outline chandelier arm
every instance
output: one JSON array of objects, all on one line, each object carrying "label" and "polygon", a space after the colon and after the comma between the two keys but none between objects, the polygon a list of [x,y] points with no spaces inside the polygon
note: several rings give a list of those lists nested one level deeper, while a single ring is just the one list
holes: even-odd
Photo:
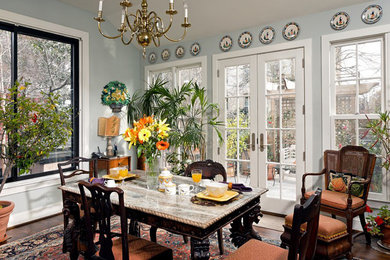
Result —
[{"label": "chandelier arm", "polygon": [[[160,38],[155,36],[153,37],[152,38],[153,42],[156,47],[159,47],[160,45]],[[157,42],[156,44],[156,40],[157,38]]]},{"label": "chandelier arm", "polygon": [[101,22],[98,22],[98,29],[100,33],[100,34],[109,39],[115,39],[121,37],[122,34],[123,36],[123,32],[122,31],[119,35],[115,36],[109,36],[104,34],[101,29]]},{"label": "chandelier arm", "polygon": [[134,33],[132,33],[129,41],[126,42],[124,39],[123,35],[122,33],[121,40],[124,45],[129,45],[132,41],[134,37]]},{"label": "chandelier arm", "polygon": [[[173,21],[173,17],[174,16],[170,15],[170,21],[169,25],[166,29],[166,30],[161,32],[157,30],[158,32],[159,33],[155,35],[158,37],[160,37],[164,35],[165,37],[165,35],[170,29],[172,25]],[[161,21],[161,18],[160,19]]]},{"label": "chandelier arm", "polygon": [[135,27],[132,27],[131,24],[130,20],[127,18],[129,17],[126,13],[126,22],[131,31],[134,32],[136,31],[136,25],[137,17],[135,15],[131,14],[129,15],[131,16],[135,18],[135,19],[134,23]]},{"label": "chandelier arm", "polygon": [[126,22],[131,31],[134,32],[135,30],[135,26],[134,29],[131,25],[131,23],[129,19],[129,16],[133,16],[136,20],[136,18],[137,17],[132,14],[129,15],[128,12],[127,7],[125,11],[125,16]]},{"label": "chandelier arm", "polygon": [[174,42],[178,42],[182,41],[185,37],[187,33],[187,28],[184,28],[184,32],[182,36],[178,39],[177,40],[173,39],[172,39],[165,34],[163,36],[170,41]]}]

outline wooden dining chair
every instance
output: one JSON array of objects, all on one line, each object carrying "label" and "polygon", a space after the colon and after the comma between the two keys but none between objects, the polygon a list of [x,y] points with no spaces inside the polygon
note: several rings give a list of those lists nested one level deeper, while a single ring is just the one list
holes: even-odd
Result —
[{"label": "wooden dining chair", "polygon": [[[319,222],[320,204],[322,190],[318,189],[315,193],[308,198],[303,205],[295,204],[292,226],[291,239],[292,243],[288,250],[258,240],[252,239],[243,245],[230,255],[227,258],[227,260],[276,260],[286,259],[291,260],[310,260],[314,259],[315,252],[317,241],[317,235]],[[301,225],[306,225],[306,230],[302,232]]]},{"label": "wooden dining chair", "polygon": [[[217,175],[221,175],[222,178],[225,183],[227,180],[227,176],[226,171],[222,164],[215,162],[211,160],[206,160],[204,161],[198,161],[193,163],[188,166],[187,167],[185,171],[184,176],[191,177],[191,171],[194,169],[201,169],[202,171],[202,179],[210,179],[214,180],[214,179]],[[223,234],[222,229],[219,229],[217,232],[220,255],[224,255]],[[152,226],[150,229],[150,236],[152,241],[156,242],[156,237],[157,227]],[[183,239],[186,244],[188,243],[188,239],[187,236],[183,236]]]},{"label": "wooden dining chair", "polygon": [[[91,158],[75,157],[63,163],[58,163],[58,167],[60,179],[61,186],[66,185],[66,181],[71,181],[74,177],[85,174],[86,178],[91,177],[98,177],[97,168],[96,166],[97,162],[96,158]],[[72,228],[68,228],[69,220],[75,221],[74,225],[77,225],[84,213],[81,209],[81,205],[75,201],[67,199],[66,201],[64,194],[62,190],[63,209],[62,209],[64,221],[64,234],[63,253],[68,252],[74,252],[74,250],[70,249],[78,244],[72,242],[75,240],[75,236],[72,232]],[[93,164],[94,171],[92,172],[83,169],[82,165],[83,163],[88,164],[88,169],[90,169],[89,165]]]},{"label": "wooden dining chair", "polygon": [[[314,191],[306,191],[305,182],[307,176],[319,176],[324,175],[326,188],[323,192],[321,202],[321,210],[332,214],[332,217],[340,216],[346,218],[347,224],[347,231],[349,235],[349,241],[352,245],[352,228],[353,218],[359,216],[362,227],[363,228],[367,244],[371,244],[371,238],[366,229],[366,224],[364,215],[373,172],[375,167],[376,157],[374,154],[370,154],[368,150],[360,146],[346,146],[338,150],[326,150],[324,153],[324,169],[319,173],[307,173],[302,176],[302,195],[301,202],[304,202]],[[350,175],[355,178],[359,178],[361,180],[351,180],[345,192],[341,192],[329,190],[329,184],[331,181],[331,171],[338,173],[345,173]],[[352,185],[363,185],[361,196],[352,196]]]},{"label": "wooden dining chair", "polygon": [[[85,224],[87,244],[87,249],[84,255],[86,259],[124,260],[135,259],[141,260],[145,259],[168,260],[173,258],[172,250],[153,242],[137,237],[128,234],[128,224],[125,206],[124,205],[124,193],[122,189],[118,188],[109,188],[97,183],[93,184],[83,181],[79,181],[79,186],[82,202],[82,206],[85,212]],[[118,214],[120,218],[120,232],[113,232],[111,229],[111,218],[114,214]],[[118,195],[119,209],[116,213],[110,198],[115,198],[114,194]],[[97,221],[97,227],[96,232],[100,235],[97,243],[94,242],[94,221]],[[91,197],[87,199],[85,188],[90,191]],[[101,246],[98,250],[99,257],[95,255],[97,250],[96,245]],[[94,212],[92,219],[91,208]]]}]

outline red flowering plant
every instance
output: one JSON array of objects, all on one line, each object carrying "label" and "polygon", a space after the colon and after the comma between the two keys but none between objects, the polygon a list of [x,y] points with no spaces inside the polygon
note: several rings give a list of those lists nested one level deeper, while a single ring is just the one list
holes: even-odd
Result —
[{"label": "red flowering plant", "polygon": [[[366,217],[367,223],[366,228],[368,232],[372,235],[379,236],[383,236],[382,229],[385,225],[390,225],[390,210],[389,210],[387,205],[383,206],[379,209],[379,213],[375,216],[376,215],[370,215]],[[372,212],[372,211],[367,205],[366,210],[366,212]]]}]

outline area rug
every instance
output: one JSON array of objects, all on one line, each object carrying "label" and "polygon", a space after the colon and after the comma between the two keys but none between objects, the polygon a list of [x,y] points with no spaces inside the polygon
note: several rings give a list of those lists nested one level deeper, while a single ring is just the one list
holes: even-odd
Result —
[{"label": "area rug", "polygon": [[[11,242],[4,245],[0,246],[0,259],[50,259],[62,260],[63,259],[69,259],[68,254],[62,254],[63,229],[63,225],[59,225],[32,235],[28,237]],[[157,242],[160,244],[173,249],[174,259],[182,260],[190,259],[190,243],[184,245],[183,236],[174,234],[158,228],[157,237]],[[223,259],[230,253],[236,249],[230,241],[228,226],[223,229],[223,237],[225,250],[225,254],[223,256],[219,256],[218,241],[215,233],[210,238],[210,259]],[[144,224],[141,228],[141,234],[142,238],[149,239],[149,227]],[[263,241],[280,246],[280,241],[263,238]]]}]

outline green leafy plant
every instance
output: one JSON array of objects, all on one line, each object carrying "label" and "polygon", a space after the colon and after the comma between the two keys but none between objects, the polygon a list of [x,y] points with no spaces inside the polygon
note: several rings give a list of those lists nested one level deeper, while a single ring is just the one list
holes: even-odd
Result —
[{"label": "green leafy plant", "polygon": [[380,118],[375,120],[369,119],[367,115],[366,116],[368,121],[367,128],[370,128],[364,134],[362,138],[365,138],[370,131],[375,139],[375,142],[371,146],[371,148],[375,147],[377,143],[380,143],[383,149],[383,157],[384,155],[382,166],[387,170],[389,170],[390,166],[390,114],[389,110],[379,114]]},{"label": "green leafy plant", "polygon": [[104,87],[101,96],[101,100],[103,105],[114,105],[112,104],[128,105],[130,101],[129,100],[129,94],[127,88],[124,83],[122,83],[118,81],[111,81]]},{"label": "green leafy plant", "polygon": [[17,82],[7,92],[0,97],[0,139],[1,143],[0,158],[5,163],[5,171],[3,170],[3,179],[0,188],[1,192],[13,167],[19,168],[19,174],[23,174],[29,171],[33,164],[46,157],[55,149],[60,146],[66,144],[72,133],[71,109],[59,105],[59,95],[41,93],[41,97],[38,101],[27,95],[29,83],[21,84]]},{"label": "green leafy plant", "polygon": [[[390,210],[389,210],[387,205],[384,206],[383,206],[379,209],[379,213],[376,216],[372,215],[366,217],[367,223],[366,228],[368,232],[372,235],[379,236],[383,236],[382,229],[383,229],[385,225],[390,225]],[[367,205],[366,211],[368,212],[372,212],[372,211]]]},{"label": "green leafy plant", "polygon": [[[185,166],[189,161],[193,161],[197,159],[204,160],[206,157],[206,132],[210,126],[216,133],[220,142],[222,142],[223,138],[219,128],[223,123],[218,120],[219,112],[219,108],[217,104],[209,102],[205,87],[200,87],[197,83],[189,82],[177,88],[166,88],[167,82],[158,77],[149,87],[143,95],[139,99],[139,105],[141,113],[148,115],[154,115],[158,118],[166,118],[171,130],[170,135],[168,140],[172,148],[170,153],[167,157],[168,162],[171,163],[174,172],[179,173],[184,172]],[[196,158],[195,152],[199,152],[199,158]],[[130,113],[139,113],[135,109]]]}]

